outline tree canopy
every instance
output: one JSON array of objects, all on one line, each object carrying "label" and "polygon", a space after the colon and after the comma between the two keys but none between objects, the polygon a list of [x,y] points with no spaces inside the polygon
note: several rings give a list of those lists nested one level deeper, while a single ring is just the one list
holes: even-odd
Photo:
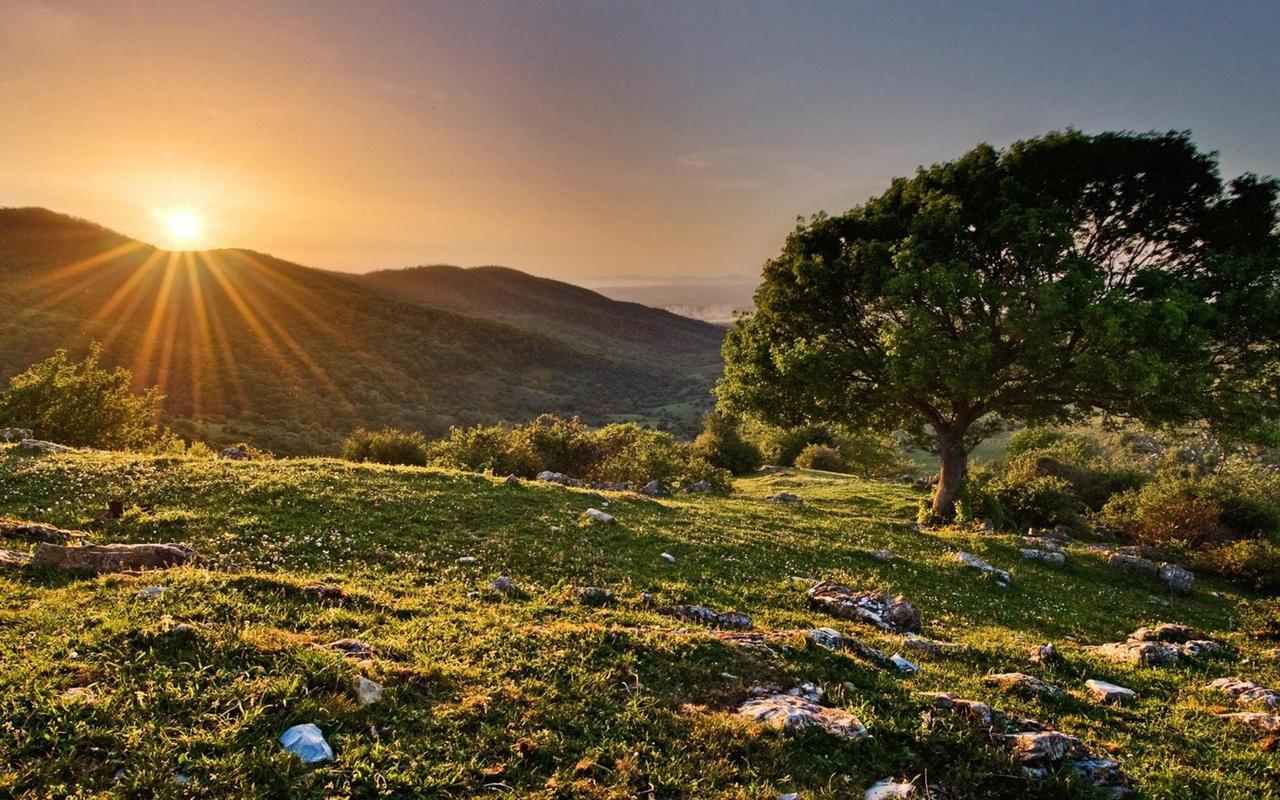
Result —
[{"label": "tree canopy", "polygon": [[920,169],[914,177],[895,179],[886,192],[839,216],[815,215],[790,233],[780,255],[766,263],[753,314],[737,323],[725,342],[726,371],[716,391],[723,406],[780,424],[820,421],[850,422],[932,436],[943,463],[932,512],[946,517],[965,473],[968,451],[999,422],[1060,423],[1098,411],[1160,425],[1199,419],[1239,431],[1276,412],[1280,355],[1280,238],[1277,234],[1277,181],[1246,175],[1224,184],[1214,154],[1198,152],[1188,133],[1083,133],[1071,130],[1019,142],[1002,151],[982,144],[956,160]]}]

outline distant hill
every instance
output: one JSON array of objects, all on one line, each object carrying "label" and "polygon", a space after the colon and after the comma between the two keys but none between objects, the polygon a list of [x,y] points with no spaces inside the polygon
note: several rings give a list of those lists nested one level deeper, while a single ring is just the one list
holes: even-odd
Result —
[{"label": "distant hill", "polygon": [[505,269],[445,270],[454,280],[422,281],[419,269],[359,276],[308,268],[248,250],[228,249],[189,253],[162,251],[83,220],[40,209],[0,209],[0,381],[61,346],[80,354],[95,340],[104,343],[107,361],[131,367],[139,385],[158,384],[166,394],[165,415],[176,430],[220,443],[246,439],[283,453],[330,452],[355,425],[396,425],[438,434],[453,424],[525,419],[540,412],[575,413],[594,423],[630,417],[688,433],[710,401],[708,391],[719,368],[719,333],[715,328],[654,309],[613,301],[589,291]]}]

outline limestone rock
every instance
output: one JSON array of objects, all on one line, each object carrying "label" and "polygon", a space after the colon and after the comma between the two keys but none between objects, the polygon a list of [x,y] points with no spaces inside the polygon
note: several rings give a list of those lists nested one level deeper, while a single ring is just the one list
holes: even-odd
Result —
[{"label": "limestone rock", "polygon": [[1234,677],[1218,678],[1210,683],[1210,687],[1235,698],[1239,706],[1255,706],[1275,710],[1280,710],[1280,690],[1261,686],[1253,682],[1244,680]]},{"label": "limestone rock", "polygon": [[993,575],[997,581],[1004,584],[1008,584],[1011,579],[1010,573],[1004,570],[999,569],[982,559],[974,555],[964,551],[956,551],[953,557],[958,561],[964,565],[978,570],[986,574]]},{"label": "limestone rock", "polygon": [[1031,648],[1029,655],[1030,659],[1033,663],[1041,664],[1050,663],[1060,658],[1056,648],[1051,642],[1047,644]]},{"label": "limestone rock", "polygon": [[673,613],[678,619],[697,622],[719,628],[734,629],[747,629],[751,627],[751,620],[747,614],[732,611],[722,612],[700,605],[678,605],[673,609]]},{"label": "limestone rock", "polygon": [[982,702],[964,699],[948,693],[927,693],[923,696],[932,699],[934,706],[939,709],[957,714],[969,725],[982,729],[990,729],[995,721],[995,713],[990,706]]},{"label": "limestone rock", "polygon": [[1280,734],[1280,714],[1274,714],[1258,712],[1234,712],[1218,715],[1219,717],[1252,727],[1263,733],[1274,734]]},{"label": "limestone rock", "polygon": [[315,763],[332,760],[334,756],[332,749],[317,726],[310,723],[290,727],[278,740],[285,750],[297,756],[305,763]]},{"label": "limestone rock", "polygon": [[536,480],[544,482],[549,482],[567,486],[580,487],[585,485],[584,481],[562,473],[551,471],[543,471],[536,474]]},{"label": "limestone rock", "polygon": [[802,498],[794,494],[783,491],[767,498],[765,502],[798,505],[805,504]]},{"label": "limestone rock", "polygon": [[1012,734],[1005,737],[1003,741],[1012,754],[1023,764],[1054,765],[1070,757],[1087,757],[1087,751],[1081,741],[1076,737],[1056,731],[1036,731]]},{"label": "limestone rock", "polygon": [[884,630],[900,632],[919,632],[921,623],[919,611],[902,596],[891,597],[884,592],[877,590],[855,592],[851,588],[829,581],[822,581],[811,588],[808,593],[810,603],[824,609],[835,616],[868,623]]},{"label": "limestone rock", "polygon": [[1132,779],[1121,771],[1119,764],[1114,760],[1103,758],[1086,757],[1073,760],[1071,766],[1084,780],[1094,785],[1105,795],[1115,800],[1133,796]]},{"label": "limestone rock", "polygon": [[66,546],[43,543],[38,543],[33,554],[31,564],[34,569],[59,569],[68,571],[94,573],[119,572],[166,568],[184,565],[195,559],[196,553],[186,546],[178,544],[125,544]]},{"label": "limestone rock", "polygon": [[1126,571],[1154,576],[1158,573],[1159,569],[1157,563],[1149,559],[1134,555],[1116,552],[1110,555],[1107,560],[1108,566]]},{"label": "limestone rock", "polygon": [[23,552],[4,549],[0,549],[0,569],[13,570],[24,569],[30,566],[31,560],[31,556]]},{"label": "limestone rock", "polygon": [[1034,548],[1024,548],[1019,550],[1024,559],[1039,561],[1054,566],[1061,566],[1065,564],[1066,556],[1061,550],[1049,550]]},{"label": "limestone rock", "polygon": [[1194,586],[1195,577],[1189,570],[1179,565],[1167,562],[1159,564],[1158,575],[1171,589],[1177,592],[1184,593],[1190,592]]},{"label": "limestone rock", "polygon": [[838,631],[832,628],[826,627],[811,630],[807,635],[807,639],[815,645],[830,650],[838,650],[843,648],[845,644],[845,637]]},{"label": "limestone rock", "polygon": [[25,438],[20,441],[19,446],[24,449],[53,454],[72,452],[75,449],[68,446],[46,441],[29,438]]},{"label": "limestone rock", "polygon": [[1110,661],[1135,665],[1156,666],[1174,663],[1179,655],[1179,648],[1173,644],[1159,642],[1127,641],[1104,644],[1093,648],[1093,652]]},{"label": "limestone rock", "polygon": [[908,633],[902,645],[906,649],[924,653],[932,656],[936,656],[954,652],[959,652],[967,650],[967,646],[963,644],[947,642],[932,639],[915,634]]},{"label": "limestone rock", "polygon": [[492,590],[501,594],[508,595],[517,593],[517,587],[514,581],[508,576],[502,575],[493,579],[490,586]]},{"label": "limestone rock", "polygon": [[1194,639],[1202,639],[1204,635],[1190,626],[1172,623],[1160,623],[1150,627],[1140,627],[1130,634],[1128,638],[1132,641],[1150,641],[1172,643],[1184,643]]},{"label": "limestone rock", "polygon": [[664,485],[660,480],[652,480],[640,489],[640,493],[653,497],[670,497],[672,493],[669,488]]},{"label": "limestone rock", "polygon": [[890,662],[901,672],[908,674],[913,674],[919,671],[919,667],[905,658],[900,654],[895,654],[890,658]]},{"label": "limestone rock", "polygon": [[1059,698],[1065,694],[1062,690],[1033,676],[1018,672],[987,675],[984,679],[985,684],[996,687],[1002,691],[1027,696],[1045,695]]},{"label": "limestone rock", "polygon": [[383,690],[382,686],[358,674],[353,680],[352,688],[358,703],[363,706],[370,705],[379,701],[382,697]]},{"label": "limestone rock", "polygon": [[606,588],[591,586],[585,587],[576,587],[573,591],[574,596],[581,602],[588,605],[602,605],[613,601],[613,594],[612,590]]},{"label": "limestone rock", "polygon": [[359,660],[369,659],[373,657],[373,649],[366,644],[358,640],[351,638],[343,638],[324,645],[325,649],[334,651],[351,658]]},{"label": "limestone rock", "polygon": [[43,542],[55,544],[66,544],[74,538],[78,539],[84,538],[86,534],[79,532],[65,531],[52,526],[31,522],[24,522],[14,519],[0,518],[0,535],[7,538],[33,542]]},{"label": "limestone rock", "polygon": [[824,707],[805,699],[787,694],[773,694],[765,697],[748,699],[737,710],[738,715],[764,725],[775,727],[794,732],[813,727],[818,727],[834,735],[850,738],[865,738],[868,734],[866,727],[853,715],[843,710]]},{"label": "limestone rock", "polygon": [[670,564],[675,564],[677,560],[674,555],[666,552],[663,552],[658,555],[662,560]]},{"label": "limestone rock", "polygon": [[899,782],[891,778],[885,778],[874,784],[865,791],[863,800],[904,800],[917,797],[916,786],[908,782]]},{"label": "limestone rock", "polygon": [[616,518],[610,514],[594,508],[588,508],[584,514],[591,522],[599,524],[612,524],[616,523]]},{"label": "limestone rock", "polygon": [[240,461],[249,461],[253,460],[251,455],[245,448],[233,446],[224,449],[218,452],[218,457],[222,459]]},{"label": "limestone rock", "polygon": [[20,442],[25,439],[33,439],[33,433],[31,430],[11,427],[0,428],[0,442],[9,443]]},{"label": "limestone rock", "polygon": [[504,481],[505,485],[511,487],[516,487],[520,486],[520,481],[519,477],[514,474],[509,474]]},{"label": "limestone rock", "polygon": [[1120,703],[1136,698],[1137,694],[1133,690],[1104,681],[1095,679],[1089,679],[1084,683],[1091,697],[1104,704]]},{"label": "limestone rock", "polygon": [[703,494],[708,494],[713,491],[713,487],[711,483],[704,479],[705,480],[700,480],[688,486],[686,490],[690,493]]}]

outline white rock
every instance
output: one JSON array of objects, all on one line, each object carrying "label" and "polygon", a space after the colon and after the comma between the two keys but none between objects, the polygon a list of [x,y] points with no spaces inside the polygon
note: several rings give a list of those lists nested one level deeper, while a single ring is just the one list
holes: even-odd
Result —
[{"label": "white rock", "polygon": [[378,702],[382,697],[383,690],[382,686],[358,674],[354,679],[352,687],[359,705],[366,706]]},{"label": "white rock", "polygon": [[909,674],[915,673],[919,671],[919,667],[906,659],[900,654],[895,654],[889,660],[897,667],[899,671]]},{"label": "white rock", "polygon": [[954,558],[965,565],[979,570],[984,573],[993,575],[998,582],[1004,584],[1008,584],[1011,579],[1010,573],[1004,570],[999,569],[982,559],[974,555],[964,551],[958,551],[954,554]]},{"label": "white rock", "polygon": [[285,731],[279,739],[280,744],[289,752],[297,756],[306,764],[332,760],[334,756],[332,749],[317,726],[309,723],[294,726]]},{"label": "white rock", "polygon": [[741,716],[762,724],[790,731],[795,731],[813,727],[819,727],[831,734],[850,738],[865,738],[868,734],[866,727],[854,716],[843,710],[823,707],[802,698],[786,694],[776,694],[765,697],[749,699],[740,706],[737,713]]},{"label": "white rock", "polygon": [[891,778],[885,778],[869,787],[864,794],[864,800],[897,800],[917,797],[914,784],[896,781]]},{"label": "white rock", "polygon": [[456,563],[461,564],[473,564],[477,562],[477,558],[473,556],[464,556],[456,559]]},{"label": "white rock", "polygon": [[674,555],[666,552],[659,553],[661,558],[668,563],[672,564],[676,564],[676,559]]},{"label": "white rock", "polygon": [[1133,690],[1104,681],[1094,679],[1090,679],[1084,684],[1094,699],[1107,704],[1126,701],[1134,698],[1138,695]]},{"label": "white rock", "polygon": [[616,522],[616,518],[610,514],[594,508],[588,508],[584,515],[593,522],[599,524],[612,524]]}]

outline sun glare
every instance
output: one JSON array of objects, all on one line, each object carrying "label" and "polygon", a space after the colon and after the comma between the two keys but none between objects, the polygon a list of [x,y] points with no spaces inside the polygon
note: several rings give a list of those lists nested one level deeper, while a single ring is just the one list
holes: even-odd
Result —
[{"label": "sun glare", "polygon": [[199,236],[202,230],[202,222],[197,214],[189,210],[172,210],[161,214],[170,238],[174,244],[180,246],[193,244]]}]

